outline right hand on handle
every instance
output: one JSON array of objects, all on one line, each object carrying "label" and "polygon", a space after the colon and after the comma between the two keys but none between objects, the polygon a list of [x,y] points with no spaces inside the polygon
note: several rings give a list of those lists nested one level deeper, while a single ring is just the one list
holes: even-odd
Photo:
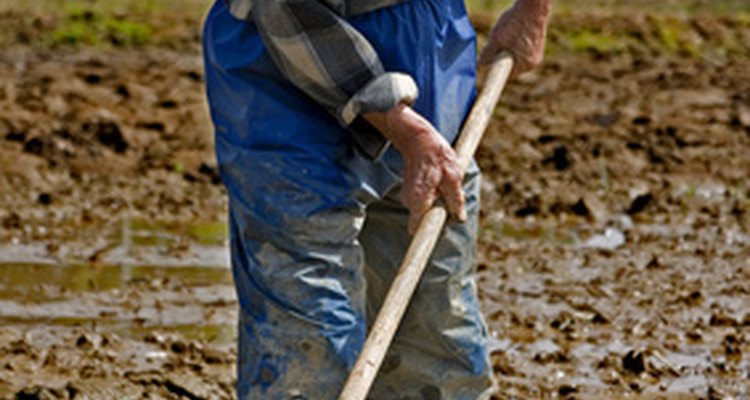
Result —
[{"label": "right hand on handle", "polygon": [[385,135],[402,155],[404,162],[402,201],[409,211],[409,232],[414,234],[422,217],[441,196],[444,200],[448,211],[462,221],[466,221],[465,201],[462,186],[464,173],[458,166],[456,154],[449,144],[427,120],[407,105],[401,104],[384,113],[374,112],[363,116]]}]

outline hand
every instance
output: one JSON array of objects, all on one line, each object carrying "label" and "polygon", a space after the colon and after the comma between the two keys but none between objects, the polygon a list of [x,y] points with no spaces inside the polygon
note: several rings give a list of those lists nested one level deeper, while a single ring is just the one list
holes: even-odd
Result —
[{"label": "hand", "polygon": [[403,184],[402,193],[403,202],[409,211],[409,232],[414,234],[422,217],[440,196],[445,200],[448,211],[462,221],[466,221],[465,201],[462,187],[463,173],[457,163],[456,154],[448,143],[429,122],[407,105],[401,104],[385,113],[369,113],[363,116],[382,132],[400,152],[404,160]]},{"label": "hand", "polygon": [[479,65],[488,65],[501,50],[508,50],[514,57],[514,67],[512,75],[517,75],[528,71],[539,65],[543,59],[545,44],[547,22],[550,10],[551,0],[516,0],[513,6],[500,16],[489,35],[487,43],[480,55]]}]

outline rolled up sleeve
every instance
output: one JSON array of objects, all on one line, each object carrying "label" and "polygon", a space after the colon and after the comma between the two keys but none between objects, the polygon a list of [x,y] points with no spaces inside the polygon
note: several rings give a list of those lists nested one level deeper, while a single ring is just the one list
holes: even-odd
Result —
[{"label": "rolled up sleeve", "polygon": [[[253,0],[252,10],[246,10],[256,25],[272,58],[286,78],[337,118],[342,125],[360,135],[381,135],[374,129],[360,129],[364,124],[357,117],[364,113],[376,111],[385,111],[402,102],[413,103],[419,94],[414,79],[405,73],[385,71],[376,52],[367,39],[343,18],[346,13],[344,2],[337,3],[320,0]],[[357,142],[367,144],[366,153],[372,157],[381,152],[387,143],[384,137],[367,137]]]}]

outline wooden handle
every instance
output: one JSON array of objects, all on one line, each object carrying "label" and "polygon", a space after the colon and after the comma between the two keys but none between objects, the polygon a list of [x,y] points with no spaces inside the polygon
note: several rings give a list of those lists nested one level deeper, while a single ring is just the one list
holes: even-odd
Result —
[{"label": "wooden handle", "polygon": [[[436,205],[423,216],[399,270],[392,284],[356,363],[340,395],[338,400],[365,400],[402,318],[414,293],[448,216],[446,209],[441,205]],[[486,78],[483,89],[474,104],[456,145],[459,166],[464,172],[468,168],[511,72],[514,62],[508,52],[501,53],[491,67]]]}]

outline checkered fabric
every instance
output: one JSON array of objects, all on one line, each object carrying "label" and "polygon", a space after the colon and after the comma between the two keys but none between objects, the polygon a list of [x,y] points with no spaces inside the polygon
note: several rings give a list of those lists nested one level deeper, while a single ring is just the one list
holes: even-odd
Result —
[{"label": "checkered fabric", "polygon": [[403,0],[226,0],[233,17],[250,21],[256,25],[271,56],[284,75],[295,85],[336,117],[343,126],[348,126],[361,114],[373,111],[386,111],[401,102],[413,103],[418,95],[418,89],[412,77],[402,73],[385,71],[377,54],[366,38],[347,22],[346,18],[402,2]]}]

